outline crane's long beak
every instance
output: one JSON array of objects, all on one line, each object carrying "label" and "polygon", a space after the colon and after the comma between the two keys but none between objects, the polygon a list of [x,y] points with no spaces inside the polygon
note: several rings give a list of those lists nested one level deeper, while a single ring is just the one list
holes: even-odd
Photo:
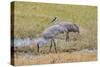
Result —
[{"label": "crane's long beak", "polygon": [[37,51],[39,54],[39,44],[37,44]]}]

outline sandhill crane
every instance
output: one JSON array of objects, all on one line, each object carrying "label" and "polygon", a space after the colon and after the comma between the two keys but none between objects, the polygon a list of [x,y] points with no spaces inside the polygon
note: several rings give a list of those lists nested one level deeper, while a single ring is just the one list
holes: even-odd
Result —
[{"label": "sandhill crane", "polygon": [[55,23],[53,24],[60,25],[64,30],[65,35],[66,33],[66,42],[69,38],[69,32],[76,32],[80,33],[79,26],[78,26],[75,24],[70,22],[62,21],[56,21],[59,20],[57,16],[55,17],[53,17],[55,18],[51,21]]},{"label": "sandhill crane", "polygon": [[55,51],[56,52],[57,52],[56,48],[55,37],[56,36],[60,33],[63,33],[64,31],[64,29],[59,25],[54,25],[52,26],[51,26],[45,29],[42,34],[42,37],[35,39],[34,41],[37,45],[37,50],[39,53],[39,45],[41,45],[46,44],[50,39],[51,41],[51,43],[49,51],[51,51],[52,46],[54,43]]},{"label": "sandhill crane", "polygon": [[57,24],[60,25],[62,28],[63,26],[64,31],[66,34],[66,42],[69,38],[69,32],[78,32],[79,35],[80,32],[79,27],[77,25],[70,22],[62,22]]},{"label": "sandhill crane", "polygon": [[[61,22],[56,24],[55,24],[45,29],[42,34],[42,37],[35,39],[35,43],[37,44],[37,52],[39,52],[39,45],[41,45],[46,44],[50,39],[51,41],[51,43],[49,51],[51,51],[52,46],[54,43],[55,52],[57,52],[55,40],[55,38],[58,34],[65,33],[66,33],[66,42],[69,38],[69,32],[78,32],[79,34],[79,27],[75,24],[68,22],[70,23],[66,22]],[[56,20],[56,17],[55,17],[53,21]]]}]

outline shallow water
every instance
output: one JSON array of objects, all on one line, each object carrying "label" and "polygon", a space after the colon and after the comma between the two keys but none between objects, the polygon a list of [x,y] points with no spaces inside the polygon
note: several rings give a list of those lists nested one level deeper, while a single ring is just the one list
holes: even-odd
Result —
[{"label": "shallow water", "polygon": [[14,41],[14,45],[15,47],[18,46],[23,46],[32,45],[30,44],[34,43],[34,39],[26,38],[22,39],[15,39],[11,41]]},{"label": "shallow water", "polygon": [[[40,46],[46,45],[48,43],[49,39],[45,39],[40,37],[40,38],[34,38],[34,39],[30,39],[30,38],[24,38],[24,39],[19,38],[19,39],[14,39],[14,40],[11,40],[12,42],[13,43],[11,46],[17,47],[17,46],[28,46],[29,45],[35,44],[36,45],[36,44],[39,44]],[[13,44],[14,44],[14,45]]]}]

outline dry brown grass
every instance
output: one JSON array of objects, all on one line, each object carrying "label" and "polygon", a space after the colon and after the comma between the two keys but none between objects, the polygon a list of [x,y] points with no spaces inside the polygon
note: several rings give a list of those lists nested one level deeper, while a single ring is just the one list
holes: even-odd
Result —
[{"label": "dry brown grass", "polygon": [[70,53],[66,52],[67,53],[59,53],[55,54],[57,53],[53,53],[38,55],[32,55],[24,54],[26,55],[21,54],[23,55],[17,55],[19,56],[15,55],[15,60],[14,58],[15,64],[16,65],[22,65],[35,64],[48,64],[59,63],[72,62],[77,62],[90,61],[96,61],[97,60],[96,51],[90,51],[85,50],[81,51],[78,51]]}]

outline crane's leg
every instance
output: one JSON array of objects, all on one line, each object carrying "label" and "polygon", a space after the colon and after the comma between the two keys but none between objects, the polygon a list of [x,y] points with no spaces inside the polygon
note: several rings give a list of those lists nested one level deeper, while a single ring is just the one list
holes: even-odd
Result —
[{"label": "crane's leg", "polygon": [[39,54],[39,44],[37,44],[37,51]]},{"label": "crane's leg", "polygon": [[66,32],[66,43],[69,39],[69,32]]},{"label": "crane's leg", "polygon": [[57,54],[56,44],[54,39],[52,39],[52,40],[54,44],[55,51]]},{"label": "crane's leg", "polygon": [[51,52],[52,44],[52,40],[51,38],[51,43],[50,47],[49,52]]}]

